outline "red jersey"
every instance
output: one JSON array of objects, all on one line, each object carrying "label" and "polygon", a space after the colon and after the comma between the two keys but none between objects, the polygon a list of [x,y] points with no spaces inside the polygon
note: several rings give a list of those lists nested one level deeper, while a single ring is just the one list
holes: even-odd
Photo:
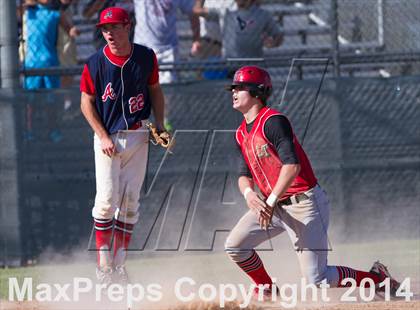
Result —
[{"label": "red jersey", "polygon": [[[272,116],[282,114],[277,111],[266,107],[262,108],[254,122],[252,129],[248,134],[246,127],[246,123],[245,119],[236,131],[236,140],[240,147],[245,160],[257,185],[264,196],[267,197],[271,194],[272,190],[277,182],[283,164],[274,146],[266,137],[264,131],[264,127],[267,120]],[[298,175],[282,197],[278,197],[280,201],[293,195],[304,192],[312,188],[316,185],[317,181],[310,163],[303,149],[293,133],[293,142],[299,161],[301,168]]]}]

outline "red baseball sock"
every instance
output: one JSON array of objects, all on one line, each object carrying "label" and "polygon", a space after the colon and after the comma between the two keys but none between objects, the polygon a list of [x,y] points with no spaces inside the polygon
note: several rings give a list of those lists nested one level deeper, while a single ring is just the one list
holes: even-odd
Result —
[{"label": "red baseball sock", "polygon": [[126,255],[126,249],[128,249],[129,242],[130,242],[133,230],[134,225],[125,223],[115,219],[115,224],[114,247],[114,266],[120,266],[124,264]]},{"label": "red baseball sock", "polygon": [[242,262],[236,264],[243,270],[243,271],[247,273],[250,278],[254,281],[256,285],[263,285],[267,284],[271,286],[272,282],[271,278],[270,277],[265,269],[263,264],[260,258],[254,250],[253,253],[250,258]]},{"label": "red baseball sock", "polygon": [[112,231],[113,223],[113,219],[98,219],[94,218],[95,235],[96,239],[97,260],[98,266],[110,265],[109,250],[110,252],[111,244]]},{"label": "red baseball sock", "polygon": [[[348,267],[342,266],[336,266],[337,269],[339,273],[339,278],[338,287],[344,287],[341,283],[342,280],[346,278],[352,278],[356,281],[356,285],[359,286],[361,281],[365,278],[369,278],[373,280],[375,284],[380,283],[381,281],[380,277],[376,274],[374,273],[356,270]],[[369,287],[369,282],[367,282],[365,287]],[[350,282],[349,284],[348,282],[346,286],[350,286]]]}]

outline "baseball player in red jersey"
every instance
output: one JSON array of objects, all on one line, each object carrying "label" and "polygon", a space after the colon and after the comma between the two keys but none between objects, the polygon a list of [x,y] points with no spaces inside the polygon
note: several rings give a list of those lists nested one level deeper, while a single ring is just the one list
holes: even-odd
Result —
[{"label": "baseball player in red jersey", "polygon": [[[325,193],[318,183],[309,160],[295,135],[288,119],[281,113],[266,106],[269,97],[272,91],[272,84],[268,72],[256,66],[245,66],[236,71],[232,85],[228,88],[232,91],[233,108],[242,113],[245,119],[236,131],[236,139],[243,158],[238,181],[239,188],[245,199],[249,210],[238,222],[226,240],[225,248],[230,257],[258,286],[262,284],[265,288],[261,295],[271,299],[272,281],[254,248],[263,242],[286,231],[294,245],[302,274],[308,283],[319,284],[324,280],[332,287],[340,287],[343,278],[353,278],[358,286],[363,278],[371,278],[376,285],[389,277],[391,284],[391,292],[395,292],[399,285],[391,276],[383,264],[375,262],[368,273],[343,266],[332,266],[327,264],[328,245],[327,232],[329,221],[329,201]],[[254,190],[255,184],[262,195]],[[257,286],[255,293],[260,293]]]},{"label": "baseball player in red jersey", "polygon": [[[163,132],[164,99],[158,76],[158,67],[156,57],[152,50],[142,45],[133,44],[129,41],[130,23],[128,14],[123,8],[111,7],[101,12],[98,24],[107,43],[105,47],[89,58],[83,70],[80,87],[81,91],[81,110],[94,132],[94,142],[96,185],[96,195],[92,213],[94,221],[98,262],[96,272],[98,280],[106,285],[116,282],[125,284],[128,280],[125,266],[126,250],[129,244],[134,225],[138,220],[139,196],[146,169],[148,149],[148,132],[145,125],[153,109],[157,129]],[[112,239],[113,227],[114,235]]]}]

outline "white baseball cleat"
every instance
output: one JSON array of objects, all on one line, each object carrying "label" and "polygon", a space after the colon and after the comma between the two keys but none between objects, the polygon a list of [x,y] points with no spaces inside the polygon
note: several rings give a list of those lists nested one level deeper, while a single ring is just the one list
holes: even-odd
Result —
[{"label": "white baseball cleat", "polygon": [[96,276],[99,283],[105,285],[105,288],[109,287],[112,283],[112,268],[108,267],[96,267]]},{"label": "white baseball cleat", "polygon": [[126,269],[124,265],[120,265],[122,266],[116,266],[114,269],[113,278],[115,283],[117,283],[126,286],[129,282],[129,278]]},{"label": "white baseball cleat", "polygon": [[[392,297],[395,297],[396,292],[398,289],[400,285],[400,283],[392,277],[388,270],[386,266],[378,261],[375,261],[373,265],[370,270],[371,273],[373,273],[377,274],[380,278],[381,282],[388,278],[390,279],[390,293]],[[382,292],[386,289],[384,287],[380,287],[380,289],[377,284],[376,287],[376,291],[378,292]]]}]

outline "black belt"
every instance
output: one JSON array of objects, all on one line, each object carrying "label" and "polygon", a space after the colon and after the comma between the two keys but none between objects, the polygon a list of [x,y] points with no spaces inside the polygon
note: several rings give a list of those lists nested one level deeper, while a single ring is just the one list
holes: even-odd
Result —
[{"label": "black belt", "polygon": [[277,202],[278,207],[279,206],[284,205],[289,205],[293,204],[292,199],[290,198],[294,197],[297,203],[301,202],[301,201],[309,199],[309,197],[304,193],[301,193],[294,195],[283,200]]}]

